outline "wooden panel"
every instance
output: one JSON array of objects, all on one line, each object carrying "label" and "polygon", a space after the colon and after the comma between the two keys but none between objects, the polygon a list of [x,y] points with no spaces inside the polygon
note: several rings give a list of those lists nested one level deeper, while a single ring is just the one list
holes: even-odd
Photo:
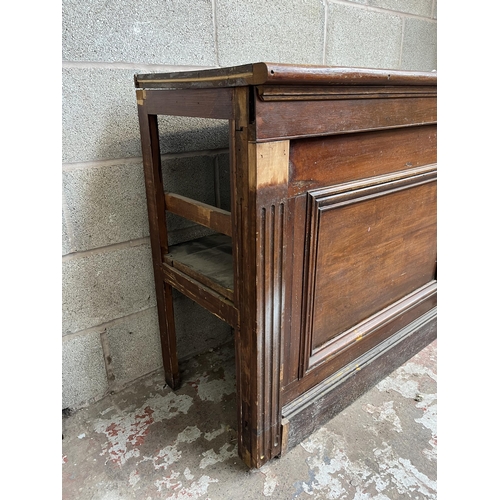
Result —
[{"label": "wooden panel", "polygon": [[[352,362],[377,345],[437,306],[437,282],[433,281],[423,287],[362,323],[360,325],[361,335],[351,343],[347,342],[326,344],[325,349],[316,351],[316,357],[321,356],[321,360],[302,373],[299,378],[283,388],[282,400],[285,405],[310,389],[335,372],[341,372],[344,366]],[[303,353],[306,358],[307,353]],[[306,359],[306,363],[310,361]]]},{"label": "wooden panel", "polygon": [[311,206],[316,219],[311,236],[311,249],[309,255],[309,270],[311,274],[307,315],[310,319],[309,331],[311,354],[323,345],[369,317],[434,279],[436,260],[436,187],[435,173],[430,177],[426,174],[351,191],[347,196],[328,196],[324,190]]},{"label": "wooden panel", "polygon": [[232,104],[232,93],[231,89],[220,88],[208,89],[164,90],[136,90],[138,106],[143,107],[148,114],[198,117],[218,119],[228,119],[232,118],[233,109]]},{"label": "wooden panel", "polygon": [[332,101],[288,101],[266,102],[256,99],[255,103],[256,117],[256,140],[276,140],[309,136],[316,136],[412,126],[417,125],[436,123],[437,109],[436,98],[428,97],[424,98],[336,100]]},{"label": "wooden panel", "polygon": [[436,339],[437,333],[436,308],[429,311],[404,327],[398,332],[374,347],[355,360],[345,365],[339,370],[318,383],[308,391],[302,393],[283,408],[284,420],[287,424],[286,442],[282,442],[282,456],[326,422],[342,411],[355,400],[412,357],[430,343]]},{"label": "wooden panel", "polygon": [[232,232],[231,213],[225,210],[173,193],[165,193],[165,198],[166,210],[223,234],[231,236]]},{"label": "wooden panel", "polygon": [[290,150],[290,175],[289,196],[295,196],[321,187],[374,176],[437,162],[436,125],[428,125],[407,128],[304,139],[291,141]]}]

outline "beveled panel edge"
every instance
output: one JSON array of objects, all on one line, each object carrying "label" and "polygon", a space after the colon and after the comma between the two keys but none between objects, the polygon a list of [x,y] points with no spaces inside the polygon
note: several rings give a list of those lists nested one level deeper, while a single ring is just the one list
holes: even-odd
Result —
[{"label": "beveled panel edge", "polygon": [[384,194],[391,192],[400,188],[404,189],[413,187],[423,183],[435,181],[437,178],[437,164],[430,164],[371,177],[339,184],[332,186],[310,190],[307,194],[314,199],[319,209],[334,208],[343,202],[354,198],[358,198],[360,190],[366,190],[365,195]]},{"label": "beveled panel edge", "polygon": [[[306,224],[306,234],[304,260],[305,269],[303,282],[304,312],[301,323],[302,341],[300,348],[302,352],[301,361],[299,368],[299,379],[303,377],[319,364],[324,357],[332,357],[331,348],[324,356],[320,356],[317,351],[323,348],[321,347],[314,350],[312,344],[313,339],[317,259],[319,231],[319,220],[321,212],[349,204],[360,202],[372,198],[387,195],[401,190],[408,189],[427,183],[436,181],[437,175],[437,164],[432,164],[364,179],[309,191],[307,195]],[[343,338],[352,330],[348,330],[328,342],[328,344]],[[339,346],[338,353],[342,352],[346,349]],[[394,307],[399,301],[387,307]]]},{"label": "beveled panel edge", "polygon": [[328,341],[324,344],[314,349],[311,349],[306,374],[318,367],[320,364],[328,362],[348,349],[355,343],[372,335],[399,316],[418,305],[437,293],[437,281],[431,281],[408,295],[397,301],[354,326],[348,330]]},{"label": "beveled panel edge", "polygon": [[262,85],[257,87],[257,95],[260,100],[268,102],[275,101],[297,101],[355,99],[375,99],[423,97],[436,97],[437,93],[437,86],[417,86],[413,85],[403,86],[374,85],[370,86],[363,85],[335,86],[304,85],[300,86],[270,85]]},{"label": "beveled panel edge", "polygon": [[434,307],[365,353],[285,405],[282,410],[282,421],[285,432],[282,443],[282,456],[326,422],[342,411],[350,404],[437,338],[437,308]]}]

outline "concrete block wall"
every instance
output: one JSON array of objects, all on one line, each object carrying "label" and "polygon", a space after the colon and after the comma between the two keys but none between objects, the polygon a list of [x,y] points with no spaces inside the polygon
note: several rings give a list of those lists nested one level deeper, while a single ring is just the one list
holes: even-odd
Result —
[{"label": "concrete block wall", "polygon": [[[149,241],[148,226],[133,75],[138,72],[161,72],[220,67],[262,61],[422,70],[436,70],[437,0],[250,0],[145,0],[139,3],[129,0],[63,0],[62,67],[62,162],[62,264],[63,268],[62,407],[78,408],[162,367]],[[228,131],[226,122],[192,118],[163,117],[159,119],[164,177],[168,189],[228,209]],[[233,336],[228,326],[176,292],[175,305],[181,359],[228,341]],[[177,217],[169,217],[170,244],[203,235],[206,230]],[[217,196],[215,184],[222,186]]]}]

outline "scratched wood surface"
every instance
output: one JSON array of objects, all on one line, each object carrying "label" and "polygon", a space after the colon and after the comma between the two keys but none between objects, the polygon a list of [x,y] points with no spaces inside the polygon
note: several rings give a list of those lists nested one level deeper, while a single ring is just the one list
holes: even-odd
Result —
[{"label": "scratched wood surface", "polygon": [[[381,366],[396,367],[408,354],[421,348],[435,337],[437,290],[436,251],[436,169],[437,77],[436,73],[260,63],[239,66],[186,72],[135,75],[163,359],[167,383],[175,388],[181,383],[178,370],[171,290],[172,286],[234,327],[235,338],[239,457],[250,467],[260,467],[307,435],[322,418],[333,414],[327,409],[360,394],[382,374]],[[228,119],[229,131],[231,212],[163,191],[156,114]],[[216,230],[219,234],[167,248],[165,209]],[[343,384],[336,383],[338,374],[348,377]]]}]

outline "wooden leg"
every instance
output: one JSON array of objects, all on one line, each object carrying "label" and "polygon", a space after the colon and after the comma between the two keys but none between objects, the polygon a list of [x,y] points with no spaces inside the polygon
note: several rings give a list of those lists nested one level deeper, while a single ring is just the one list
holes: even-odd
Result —
[{"label": "wooden leg", "polygon": [[144,100],[138,99],[138,109],[145,181],[149,219],[150,235],[159,324],[163,362],[165,373],[166,383],[174,390],[180,386],[180,377],[178,365],[172,294],[171,286],[164,282],[163,265],[163,256],[168,252],[165,199],[162,175],[157,116],[153,114],[148,114],[147,104]]},{"label": "wooden leg", "polygon": [[160,334],[164,369],[166,382],[171,388],[175,390],[180,387],[180,376],[177,353],[176,342],[176,336],[173,305],[172,287],[166,283],[163,284],[164,310],[165,312],[163,324],[160,324]]}]

